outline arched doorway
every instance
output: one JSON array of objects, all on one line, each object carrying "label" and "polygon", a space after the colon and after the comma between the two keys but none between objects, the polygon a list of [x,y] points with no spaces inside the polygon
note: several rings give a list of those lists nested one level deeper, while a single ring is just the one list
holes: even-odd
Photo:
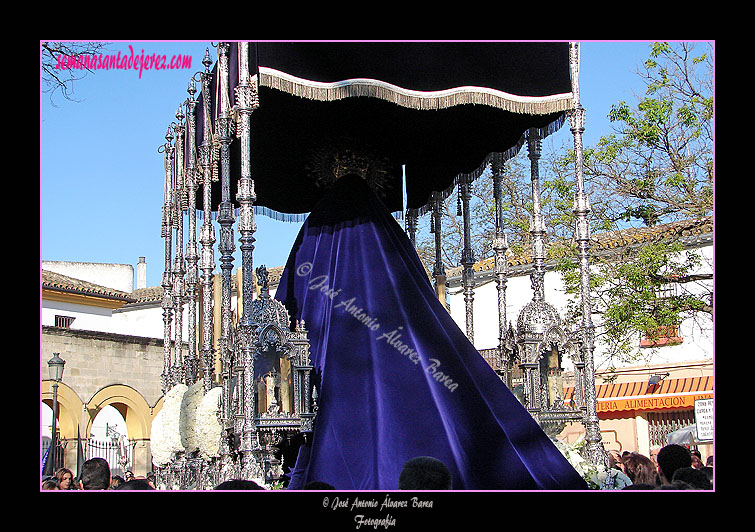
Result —
[{"label": "arched doorway", "polygon": [[146,475],[151,469],[151,454],[149,442],[152,419],[156,413],[154,407],[150,407],[142,395],[134,389],[125,385],[117,384],[107,386],[95,393],[86,405],[87,418],[86,429],[88,440],[87,457],[99,456],[106,459],[110,465],[112,475],[123,475],[128,469],[138,476]]},{"label": "arched doorway", "polygon": [[[56,463],[56,467],[65,467],[74,472],[78,466],[77,457],[77,450],[80,414],[82,410],[82,402],[76,393],[62,381],[58,386],[57,401],[56,431],[60,449]],[[44,380],[41,385],[40,426],[41,424],[40,455],[41,459],[44,460],[45,452],[50,443],[53,414],[52,410],[54,401],[52,386],[52,381]]]}]

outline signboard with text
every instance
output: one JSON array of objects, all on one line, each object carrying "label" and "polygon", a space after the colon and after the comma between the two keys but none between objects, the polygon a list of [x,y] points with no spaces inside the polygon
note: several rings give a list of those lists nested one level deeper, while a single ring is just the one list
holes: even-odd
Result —
[{"label": "signboard with text", "polygon": [[696,439],[699,441],[713,441],[713,412],[714,406],[712,398],[694,400],[694,405],[696,426],[697,434]]}]

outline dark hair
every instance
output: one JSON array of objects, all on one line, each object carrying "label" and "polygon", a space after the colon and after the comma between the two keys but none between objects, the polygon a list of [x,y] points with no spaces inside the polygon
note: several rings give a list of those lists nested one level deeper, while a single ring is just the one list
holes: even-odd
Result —
[{"label": "dark hair", "polygon": [[654,486],[658,484],[658,477],[655,465],[651,459],[639,453],[631,453],[623,458],[623,462],[626,474],[634,484],[648,484]]},{"label": "dark hair", "polygon": [[215,486],[214,490],[263,490],[265,489],[253,481],[249,480],[235,479],[225,481]]},{"label": "dark hair", "polygon": [[687,483],[694,489],[708,490],[712,489],[712,485],[705,472],[691,467],[684,467],[676,470],[673,476],[672,482],[681,481]]},{"label": "dark hair", "polygon": [[398,485],[399,490],[448,490],[452,489],[452,478],[448,469],[444,463],[435,458],[427,456],[423,456],[410,459],[404,465],[400,474]]},{"label": "dark hair", "polygon": [[46,479],[42,482],[41,489],[44,490],[56,490],[60,489],[58,481],[53,477],[54,478],[50,478]]},{"label": "dark hair", "polygon": [[680,480],[676,480],[670,484],[664,484],[657,489],[664,490],[689,490],[696,489],[687,483]]},{"label": "dark hair", "polygon": [[115,490],[155,490],[149,483],[146,479],[133,479],[128,481],[124,482],[115,488]]},{"label": "dark hair", "polygon": [[80,480],[85,490],[105,490],[109,488],[110,480],[110,469],[106,460],[102,458],[97,457],[86,460],[82,466]]},{"label": "dark hair", "polygon": [[657,464],[666,480],[671,483],[674,474],[677,469],[685,467],[691,467],[692,461],[690,452],[686,447],[676,444],[669,444],[660,449],[656,458]]}]

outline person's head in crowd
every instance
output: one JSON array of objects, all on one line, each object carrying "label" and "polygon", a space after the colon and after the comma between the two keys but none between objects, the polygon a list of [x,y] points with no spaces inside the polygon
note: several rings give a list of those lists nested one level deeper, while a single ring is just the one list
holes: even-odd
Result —
[{"label": "person's head in crowd", "polygon": [[54,478],[57,482],[60,490],[67,490],[74,489],[73,485],[73,474],[69,469],[65,468],[59,468],[55,473]]},{"label": "person's head in crowd", "polygon": [[696,469],[701,469],[704,465],[701,454],[699,450],[694,449],[690,451],[692,463],[692,467]]},{"label": "person's head in crowd", "polygon": [[107,490],[110,485],[110,469],[106,460],[102,458],[97,457],[86,460],[82,466],[81,475],[79,482],[82,490]]},{"label": "person's head in crowd", "polygon": [[624,468],[624,472],[634,484],[647,484],[655,486],[659,484],[657,468],[651,459],[639,453],[631,453],[623,458]]},{"label": "person's head in crowd", "polygon": [[49,477],[51,478],[47,478],[42,482],[41,489],[44,490],[60,490],[59,484],[57,480],[53,477]]},{"label": "person's head in crowd", "polygon": [[140,478],[135,478],[121,484],[115,489],[121,491],[137,490],[146,491],[150,491],[155,489],[149,483],[146,479]]},{"label": "person's head in crowd", "polygon": [[614,450],[607,451],[609,463],[609,468],[618,469],[624,471],[623,457],[619,452]]},{"label": "person's head in crowd", "polygon": [[241,490],[264,490],[264,488],[260,486],[255,482],[250,480],[236,479],[232,479],[223,482],[214,487],[214,490],[224,490],[228,491]]},{"label": "person's head in crowd", "polygon": [[686,447],[676,444],[670,444],[665,446],[658,452],[657,460],[658,471],[662,484],[668,484],[672,482],[673,476],[676,470],[685,467],[691,467],[692,461],[690,452]]},{"label": "person's head in crowd", "polygon": [[706,473],[698,469],[691,467],[683,467],[676,470],[672,479],[672,483],[680,481],[690,485],[692,489],[705,490],[712,490],[712,485],[707,476]]},{"label": "person's head in crowd", "polygon": [[399,477],[398,490],[448,490],[452,489],[452,477],[446,465],[438,459],[427,456],[421,456],[410,459],[405,463]]}]

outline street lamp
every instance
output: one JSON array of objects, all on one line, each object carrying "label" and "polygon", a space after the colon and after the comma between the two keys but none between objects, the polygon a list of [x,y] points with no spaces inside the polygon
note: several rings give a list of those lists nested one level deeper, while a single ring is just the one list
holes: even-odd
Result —
[{"label": "street lamp", "polygon": [[57,426],[57,396],[59,383],[62,379],[65,363],[63,359],[59,357],[59,353],[54,353],[52,358],[48,362],[49,377],[53,382],[52,386],[53,390],[53,406],[51,444],[52,466],[53,474],[57,469],[57,438],[56,434]]}]

